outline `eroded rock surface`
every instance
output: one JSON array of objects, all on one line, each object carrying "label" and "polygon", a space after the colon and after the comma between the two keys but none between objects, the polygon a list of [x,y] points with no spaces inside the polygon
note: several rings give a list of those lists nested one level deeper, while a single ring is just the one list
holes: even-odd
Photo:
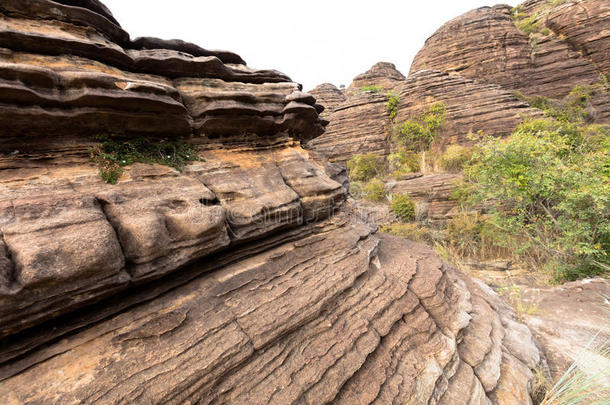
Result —
[{"label": "eroded rock surface", "polygon": [[[480,131],[493,136],[507,136],[525,119],[540,116],[541,112],[529,106],[518,94],[562,99],[577,86],[595,86],[596,90],[586,106],[590,120],[597,123],[610,123],[610,95],[607,85],[610,33],[610,4],[604,0],[578,0],[554,6],[545,0],[530,0],[520,6],[520,13],[537,25],[537,31],[530,35],[517,28],[511,7],[504,5],[475,9],[446,23],[428,40],[413,61],[409,77],[405,78],[392,64],[382,62],[356,77],[345,93],[345,101],[327,84],[315,90],[320,94],[320,103],[328,107],[325,119],[331,121],[326,133],[309,145],[335,162],[344,163],[354,154],[371,152],[383,155],[389,153],[389,113],[384,110],[384,95],[392,91],[400,97],[395,123],[399,123],[422,113],[435,102],[443,102],[447,110],[446,120],[433,147],[440,150],[451,144],[472,144],[466,135]],[[362,93],[362,87],[375,86],[383,90],[378,93]]]},{"label": "eroded rock surface", "polygon": [[[188,43],[147,38],[131,41],[107,8],[97,0],[65,1],[38,0],[30,2],[4,1],[0,6],[0,119],[3,129],[0,141],[0,394],[6,404],[137,403],[374,403],[528,404],[532,372],[540,357],[530,333],[494,293],[445,264],[428,247],[375,233],[375,227],[362,221],[346,198],[344,171],[300,145],[320,135],[326,122],[318,116],[324,108],[284,75],[274,71],[249,69],[233,52],[207,50]],[[191,140],[202,159],[179,171],[165,166],[137,164],[126,167],[116,186],[103,183],[98,168],[87,159],[96,134]],[[379,114],[384,114],[385,95],[362,95],[378,98]]]},{"label": "eroded rock surface", "polygon": [[[442,26],[426,43],[414,60],[411,71],[430,69],[457,73],[484,83],[498,84],[508,89],[517,90],[529,95],[542,95],[557,98],[565,96],[577,85],[590,85],[600,82],[600,73],[608,74],[603,64],[593,63],[593,57],[601,59],[607,54],[609,36],[607,29],[610,19],[608,15],[608,3],[604,0],[588,0],[576,1],[554,7],[544,0],[537,0],[524,3],[524,12],[531,17],[538,16],[541,25],[539,34],[534,41],[515,25],[510,7],[503,5],[479,8],[454,19]],[[546,36],[542,31],[545,25],[551,30]],[[576,48],[571,41],[581,44]],[[589,27],[577,29],[571,27]],[[574,34],[575,40],[569,39]],[[589,34],[594,30],[596,35]],[[581,52],[590,48],[586,53]]]},{"label": "eroded rock surface", "polygon": [[569,366],[577,359],[582,359],[587,350],[591,351],[610,338],[610,283],[607,279],[597,278],[577,281],[554,287],[521,287],[521,297],[523,306],[530,309],[529,313],[523,315],[524,322],[529,326],[536,336],[546,356],[551,373],[556,378],[562,375]]},{"label": "eroded rock surface", "polygon": [[379,88],[383,94],[392,91],[404,81],[405,77],[401,72],[397,70],[394,64],[387,62],[379,62],[373,66],[366,72],[355,77],[353,81],[346,91],[347,95],[352,95],[355,93],[362,92],[364,88],[371,87],[371,86]]}]

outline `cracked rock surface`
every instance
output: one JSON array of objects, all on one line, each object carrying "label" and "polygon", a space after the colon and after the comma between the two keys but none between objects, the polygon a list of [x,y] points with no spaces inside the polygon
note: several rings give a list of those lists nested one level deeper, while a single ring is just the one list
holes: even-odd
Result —
[{"label": "cracked rock surface", "polygon": [[[515,321],[513,313],[492,291],[446,264],[426,246],[375,233],[377,229],[361,220],[351,203],[345,201],[344,172],[301,145],[324,132],[323,106],[279,71],[250,69],[238,55],[224,51],[211,51],[189,43],[148,38],[132,40],[102,3],[96,0],[6,2],[0,3],[0,242],[0,396],[6,404],[154,403],[279,404],[295,403],[526,404],[539,353],[528,329]],[[104,183],[87,155],[92,135],[101,133],[158,139],[189,138],[203,158],[180,171],[164,166],[133,163],[114,186]]]}]

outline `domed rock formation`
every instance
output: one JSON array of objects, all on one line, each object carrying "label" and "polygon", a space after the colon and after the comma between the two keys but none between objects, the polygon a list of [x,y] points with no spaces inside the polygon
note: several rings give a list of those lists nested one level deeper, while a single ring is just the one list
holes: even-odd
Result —
[{"label": "domed rock formation", "polygon": [[325,109],[320,115],[323,117],[328,117],[340,105],[346,100],[346,96],[343,91],[342,91],[332,84],[326,83],[319,86],[308,92],[316,98],[317,102],[325,107]]},{"label": "domed rock formation", "polygon": [[[469,144],[467,134],[482,131],[491,136],[507,136],[526,117],[539,116],[542,112],[531,108],[518,94],[559,98],[566,96],[577,86],[598,86],[587,106],[588,115],[595,123],[610,123],[610,95],[607,88],[607,82],[610,41],[610,4],[603,0],[579,0],[553,6],[545,0],[530,0],[514,10],[504,5],[476,9],[446,23],[427,41],[414,60],[407,80],[389,63],[378,63],[365,73],[356,77],[347,92],[347,99],[340,104],[335,97],[325,117],[330,123],[325,134],[311,142],[310,146],[338,163],[343,163],[356,153],[389,153],[388,112],[384,110],[384,94],[391,91],[400,96],[395,122],[400,122],[424,111],[434,102],[443,102],[448,110],[445,124],[440,131],[436,147],[441,149],[451,144]],[[518,23],[530,17],[536,31],[528,35],[517,27]],[[365,86],[375,86],[383,89],[380,93],[361,92]],[[325,106],[326,98],[322,97],[319,102]]]},{"label": "domed rock formation", "polygon": [[405,76],[397,70],[394,64],[387,62],[379,62],[372,67],[366,72],[357,76],[350,85],[347,90],[347,94],[351,95],[362,91],[362,89],[371,86],[380,87],[385,92],[391,91],[403,81],[405,80]]},{"label": "domed rock formation", "polygon": [[[323,132],[322,108],[285,75],[271,70],[253,70],[232,52],[208,51],[193,44],[147,38],[132,42],[106,8],[96,0],[70,1],[2,1],[0,35],[0,119],[3,129],[0,140],[0,396],[7,403],[289,403],[475,403],[528,404],[533,369],[541,359],[531,335],[494,293],[447,265],[425,246],[376,234],[374,228],[361,222],[345,198],[345,189],[326,174],[328,165],[300,146]],[[144,137],[159,144],[177,139],[191,143],[201,158],[180,169],[137,162],[126,167],[115,186],[101,181],[99,167],[89,161],[89,147],[98,145],[95,136],[102,134],[115,140]]]},{"label": "domed rock formation", "polygon": [[[610,4],[604,0],[577,0],[554,6],[546,0],[530,0],[515,9],[503,5],[476,9],[448,22],[426,41],[425,45],[414,59],[410,73],[423,69],[432,69],[450,73],[456,73],[483,83],[497,84],[509,90],[515,90],[530,96],[564,97],[578,85],[585,86],[603,83],[604,77],[610,74],[608,67],[610,40],[608,29],[610,25]],[[605,108],[597,119],[601,122],[610,122],[609,112]],[[607,93],[601,96],[604,104],[610,103]]]}]

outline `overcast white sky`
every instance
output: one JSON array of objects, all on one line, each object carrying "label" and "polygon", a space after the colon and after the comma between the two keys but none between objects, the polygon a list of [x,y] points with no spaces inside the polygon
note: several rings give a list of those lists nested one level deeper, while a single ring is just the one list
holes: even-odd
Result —
[{"label": "overcast white sky", "polygon": [[[121,24],[132,36],[154,36],[166,39],[176,38],[195,43],[205,48],[230,50],[242,56],[251,67],[277,69],[288,75],[295,81],[303,84],[306,91],[322,83],[328,82],[338,85],[349,85],[354,76],[365,71],[378,61],[393,62],[406,76],[412,60],[427,38],[448,20],[477,7],[497,4],[494,0],[363,0],[340,1],[326,0],[293,1],[287,0],[171,0],[102,0],[110,9]],[[504,1],[515,6],[520,0]]]}]

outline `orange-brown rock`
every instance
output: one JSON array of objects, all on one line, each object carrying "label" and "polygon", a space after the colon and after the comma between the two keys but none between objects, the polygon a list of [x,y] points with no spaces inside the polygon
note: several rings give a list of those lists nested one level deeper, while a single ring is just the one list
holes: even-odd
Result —
[{"label": "orange-brown rock", "polygon": [[329,122],[323,135],[309,142],[308,147],[328,158],[332,162],[343,164],[356,154],[374,153],[380,155],[387,155],[390,150],[389,138],[391,125],[386,105],[387,99],[385,93],[365,92],[358,92],[348,97],[346,101],[336,107],[326,118]]},{"label": "orange-brown rock", "polygon": [[[523,307],[532,309],[523,315],[523,320],[532,330],[536,336],[546,356],[549,368],[553,378],[559,378],[574,361],[586,358],[594,350],[610,339],[609,314],[607,308],[610,295],[610,283],[608,279],[596,278],[576,281],[557,286],[532,287],[522,286],[520,292]],[[607,359],[600,358],[600,367],[610,367]]]},{"label": "orange-brown rock", "polygon": [[456,185],[463,177],[461,174],[445,173],[440,174],[435,174],[416,176],[412,178],[405,180],[394,181],[387,184],[388,191],[392,193],[405,193],[412,197],[418,204],[426,217],[433,221],[442,221],[452,217],[458,210],[458,203],[450,197],[455,189]]},{"label": "orange-brown rock", "polygon": [[353,81],[347,90],[347,95],[352,95],[355,93],[361,92],[363,88],[373,86],[381,88],[384,94],[391,91],[399,85],[405,80],[405,76],[401,72],[397,70],[394,64],[387,62],[379,62],[366,72],[355,77]]},{"label": "orange-brown rock", "polygon": [[446,109],[444,124],[438,131],[434,146],[440,149],[452,144],[458,144],[467,145],[474,141],[468,138],[468,134],[475,134],[481,131],[485,134],[498,137],[509,135],[525,118],[541,116],[540,111],[530,108],[528,104],[516,98],[515,95],[497,85],[479,83],[473,80],[458,75],[428,70],[424,70],[410,75],[404,84],[396,89],[400,99],[395,122],[399,123],[424,113],[434,103],[443,103]]},{"label": "orange-brown rock", "polygon": [[325,107],[325,109],[322,113],[321,116],[325,118],[335,111],[337,107],[341,105],[347,98],[345,93],[332,84],[326,83],[318,86],[309,92],[311,94],[316,98],[317,102]]},{"label": "orange-brown rock", "polygon": [[[565,96],[577,85],[591,85],[600,82],[600,73],[605,73],[604,63],[594,62],[607,56],[607,44],[610,37],[606,30],[610,20],[607,0],[586,0],[571,2],[555,7],[544,0],[536,0],[524,3],[523,10],[528,17],[539,16],[540,31],[531,37],[517,28],[513,19],[511,8],[504,5],[480,8],[467,13],[447,23],[428,39],[412,64],[411,73],[424,69],[432,69],[450,73],[456,73],[483,83],[498,84],[507,89],[516,90],[528,95],[541,95],[557,98]],[[550,30],[545,36],[545,22]]]},{"label": "orange-brown rock", "polygon": [[[532,370],[541,359],[531,334],[495,294],[444,263],[430,249],[401,239],[377,235],[374,227],[361,221],[346,197],[341,170],[300,145],[323,132],[322,106],[281,73],[248,69],[238,56],[229,52],[209,51],[188,43],[147,38],[131,42],[107,9],[98,0],[1,2],[0,123],[0,306],[0,396],[6,404],[133,403],[383,403],[467,403],[528,404]],[[188,138],[202,157],[180,171],[164,166],[139,163],[127,166],[115,186],[104,183],[86,151],[99,133],[162,139]],[[363,104],[373,97],[384,115],[385,95],[361,94]]]},{"label": "orange-brown rock", "polygon": [[386,106],[387,98],[384,93],[362,92],[351,95],[344,102],[329,109],[331,113],[325,117],[330,121],[324,134],[309,143],[310,147],[326,156],[332,161],[344,163],[355,154],[374,153],[385,156],[395,147],[392,143],[392,126],[417,116],[426,111],[433,103],[442,102],[446,108],[446,117],[444,125],[438,132],[435,147],[441,149],[451,144],[462,144],[467,145],[474,142],[467,137],[480,131],[493,136],[508,136],[524,118],[540,116],[540,111],[530,108],[526,102],[517,99],[515,95],[497,85],[484,84],[453,74],[429,70],[425,70],[412,74],[393,89],[400,99],[394,123],[390,122],[389,113]]}]

